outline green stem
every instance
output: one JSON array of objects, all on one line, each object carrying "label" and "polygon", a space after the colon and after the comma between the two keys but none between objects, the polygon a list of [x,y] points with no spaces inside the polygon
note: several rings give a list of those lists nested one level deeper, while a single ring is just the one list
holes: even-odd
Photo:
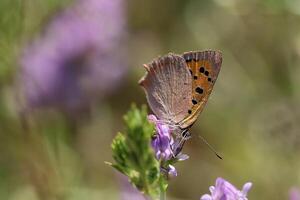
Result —
[{"label": "green stem", "polygon": [[160,196],[160,200],[166,200],[166,193],[164,189],[162,188],[161,187]]},{"label": "green stem", "polygon": [[162,180],[163,182],[162,178],[164,177],[161,177],[160,182],[161,182],[160,185],[160,200],[166,200],[166,187],[164,187]]}]

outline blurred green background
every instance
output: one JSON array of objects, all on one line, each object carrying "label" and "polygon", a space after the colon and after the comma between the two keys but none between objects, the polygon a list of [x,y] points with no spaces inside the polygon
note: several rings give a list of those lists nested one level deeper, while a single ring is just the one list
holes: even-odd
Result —
[{"label": "blurred green background", "polygon": [[[72,0],[0,0],[0,199],[11,200],[58,199],[120,199],[121,188],[118,176],[112,168],[106,165],[103,161],[112,161],[110,144],[116,132],[123,129],[122,117],[133,101],[139,105],[146,104],[145,95],[137,83],[144,72],[142,65],[161,55],[171,52],[180,53],[193,50],[216,49],[223,51],[223,65],[213,92],[203,112],[191,130],[193,138],[186,143],[183,151],[191,158],[176,165],[179,175],[170,181],[168,199],[199,199],[201,195],[208,192],[208,186],[213,185],[217,177],[223,177],[240,188],[246,181],[251,181],[254,185],[249,194],[249,199],[288,199],[288,191],[293,186],[300,186],[300,163],[299,159],[300,131],[300,2],[296,0],[185,0],[147,0],[124,0],[128,30],[126,41],[128,73],[118,88],[95,104],[89,117],[80,114],[80,123],[76,122],[76,127],[70,124],[68,118],[59,112],[47,110],[24,116],[22,113],[23,101],[18,99],[21,92],[18,83],[20,64],[19,60],[25,44],[37,36],[54,16],[72,4]],[[224,157],[220,161],[198,137],[199,133]],[[59,194],[54,198],[50,194]]]}]

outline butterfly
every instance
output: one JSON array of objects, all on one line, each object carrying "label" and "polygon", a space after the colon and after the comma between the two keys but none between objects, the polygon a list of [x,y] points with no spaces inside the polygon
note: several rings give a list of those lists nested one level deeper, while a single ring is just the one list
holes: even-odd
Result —
[{"label": "butterfly", "polygon": [[151,109],[161,122],[167,124],[174,128],[175,132],[179,132],[180,139],[179,139],[174,147],[174,154],[177,155],[181,150],[186,139],[190,137],[188,130],[194,124],[202,110],[203,110],[215,83],[221,67],[222,61],[222,54],[218,51],[207,50],[205,51],[195,51],[183,53],[183,55],[178,55],[171,53],[153,60],[151,63],[143,65],[147,72],[141,79],[139,83],[144,89],[148,103]]}]

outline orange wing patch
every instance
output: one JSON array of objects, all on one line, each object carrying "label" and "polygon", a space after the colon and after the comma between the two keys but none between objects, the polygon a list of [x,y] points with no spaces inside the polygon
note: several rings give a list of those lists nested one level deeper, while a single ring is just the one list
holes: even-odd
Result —
[{"label": "orange wing patch", "polygon": [[190,110],[188,110],[188,115],[181,123],[181,128],[186,128],[190,126],[194,123],[204,107],[213,88],[213,86],[217,78],[220,69],[221,63],[221,55],[219,52],[211,51],[206,51],[202,52],[189,52],[184,54],[183,56],[186,62],[191,74],[192,82],[192,98],[190,101],[192,102],[192,106]]}]

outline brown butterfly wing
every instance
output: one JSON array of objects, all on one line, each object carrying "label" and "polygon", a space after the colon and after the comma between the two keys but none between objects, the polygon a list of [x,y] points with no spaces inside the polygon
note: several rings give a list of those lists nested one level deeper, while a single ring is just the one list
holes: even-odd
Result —
[{"label": "brown butterfly wing", "polygon": [[148,65],[145,65],[147,72],[145,76],[139,82],[143,87],[146,93],[147,99],[151,109],[158,118],[175,124],[182,121],[187,115],[189,111],[192,106],[192,102],[190,100],[192,97],[192,81],[189,70],[186,63],[185,59],[181,56],[170,54],[163,57],[158,58]]},{"label": "brown butterfly wing", "polygon": [[222,64],[222,56],[221,52],[217,51],[213,51],[207,50],[209,51],[197,52],[188,52],[183,54],[183,58],[184,58],[190,71],[190,75],[192,80],[192,97],[190,100],[192,104],[191,109],[189,116],[184,119],[180,124],[180,128],[186,128],[191,126],[196,120],[203,109],[207,101],[215,83]]}]

